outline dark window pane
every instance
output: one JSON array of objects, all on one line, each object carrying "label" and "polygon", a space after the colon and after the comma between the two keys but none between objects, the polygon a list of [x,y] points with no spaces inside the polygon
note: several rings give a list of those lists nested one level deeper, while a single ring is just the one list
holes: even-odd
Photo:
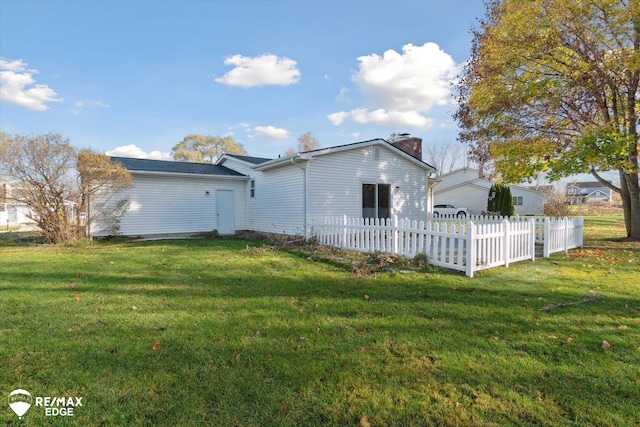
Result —
[{"label": "dark window pane", "polygon": [[363,184],[362,191],[362,214],[363,218],[376,218],[376,202],[375,204],[376,196],[376,184]]},{"label": "dark window pane", "polygon": [[390,184],[378,184],[378,218],[389,218],[390,204]]}]

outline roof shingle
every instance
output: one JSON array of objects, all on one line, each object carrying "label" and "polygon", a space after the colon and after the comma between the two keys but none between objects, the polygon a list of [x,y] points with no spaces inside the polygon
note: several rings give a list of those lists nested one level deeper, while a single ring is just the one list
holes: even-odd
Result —
[{"label": "roof shingle", "polygon": [[141,171],[171,173],[194,174],[206,175],[229,176],[237,176],[241,177],[245,175],[223,166],[210,164],[155,160],[134,158],[118,157],[110,157],[111,161],[119,163],[124,167],[130,171]]},{"label": "roof shingle", "polygon": [[254,164],[258,164],[266,162],[272,160],[272,159],[267,158],[263,158],[248,156],[239,155],[231,154],[226,154],[226,156],[231,157],[250,163]]}]

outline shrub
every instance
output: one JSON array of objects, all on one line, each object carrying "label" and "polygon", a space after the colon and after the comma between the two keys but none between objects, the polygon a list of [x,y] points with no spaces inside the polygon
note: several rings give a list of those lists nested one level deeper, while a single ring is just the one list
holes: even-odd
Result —
[{"label": "shrub", "polygon": [[487,208],[488,212],[498,214],[509,217],[513,215],[515,211],[511,191],[509,186],[504,184],[493,184],[489,191]]}]

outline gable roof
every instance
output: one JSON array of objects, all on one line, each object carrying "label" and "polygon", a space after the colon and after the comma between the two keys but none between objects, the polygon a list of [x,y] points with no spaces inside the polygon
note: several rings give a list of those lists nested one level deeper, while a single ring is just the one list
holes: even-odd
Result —
[{"label": "gable roof", "polygon": [[481,176],[480,175],[480,170],[474,168],[466,167],[462,167],[440,175],[439,176],[440,179],[446,178],[449,176],[457,175],[463,173],[471,172],[473,174],[477,177]]},{"label": "gable roof", "polygon": [[531,189],[532,190],[539,191],[544,193],[548,193],[553,192],[555,188],[554,185],[538,185],[536,186],[528,186],[527,188]]},{"label": "gable roof", "polygon": [[168,161],[121,157],[112,157],[110,161],[119,163],[124,167],[131,172],[146,172],[176,174],[207,175],[215,176],[238,177],[245,177],[245,175],[224,166],[209,164],[172,161]]},{"label": "gable roof", "polygon": [[450,186],[444,188],[440,188],[436,185],[434,188],[434,194],[438,194],[447,192],[451,190],[463,187],[482,190],[482,191],[486,192],[491,188],[491,183],[487,183],[490,185],[482,185],[486,184],[477,179],[475,180],[463,182]]},{"label": "gable roof", "polygon": [[272,159],[268,158],[264,158],[248,156],[231,154],[226,153],[222,156],[229,157],[231,157],[242,161],[256,165],[259,164],[272,160]]},{"label": "gable roof", "polygon": [[585,197],[590,198],[606,197],[610,197],[612,192],[612,190],[608,188],[604,189],[599,188],[592,191],[585,195]]},{"label": "gable roof", "polygon": [[379,138],[371,140],[318,149],[310,151],[294,153],[293,155],[282,157],[264,162],[253,167],[257,170],[265,170],[291,163],[296,159],[306,160],[310,160],[314,157],[329,154],[375,145],[381,145],[399,155],[409,161],[419,166],[432,172],[436,172],[436,168],[396,147],[383,139]]},{"label": "gable roof", "polygon": [[567,184],[567,187],[582,188],[582,189],[599,188],[605,188],[609,189],[605,185],[597,181],[590,181],[588,182],[575,182]]},{"label": "gable roof", "polygon": [[[480,178],[476,177],[476,178],[465,181],[458,182],[454,184],[443,187],[435,186],[435,194],[442,193],[454,189],[467,186],[468,187],[476,188],[484,190],[489,190],[496,181],[485,178]],[[468,168],[464,167],[453,171],[438,177],[442,182],[445,178],[463,173],[471,172],[475,176],[479,175],[479,170],[472,168]],[[542,190],[537,190],[534,188],[527,187],[514,184],[508,184],[512,191],[524,191],[534,193],[543,194]]]}]

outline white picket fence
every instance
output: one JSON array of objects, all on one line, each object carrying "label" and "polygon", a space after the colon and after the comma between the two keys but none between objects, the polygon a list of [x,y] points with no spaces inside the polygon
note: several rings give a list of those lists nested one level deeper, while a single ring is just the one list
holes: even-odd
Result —
[{"label": "white picket fence", "polygon": [[562,251],[566,252],[570,249],[584,246],[584,224],[583,217],[569,219],[565,217],[563,218],[544,218],[543,236],[544,247],[543,256],[546,257],[553,253]]},{"label": "white picket fence", "polygon": [[546,258],[552,253],[582,246],[583,238],[583,219],[519,218],[488,217],[450,218],[440,217],[418,222],[398,219],[377,219],[349,218],[345,216],[312,218],[309,222],[310,234],[321,244],[351,250],[392,253],[411,258],[423,253],[430,264],[461,271],[471,278],[476,271],[499,266],[507,266],[511,263],[528,259],[535,260],[536,243],[543,245],[543,253]]}]

